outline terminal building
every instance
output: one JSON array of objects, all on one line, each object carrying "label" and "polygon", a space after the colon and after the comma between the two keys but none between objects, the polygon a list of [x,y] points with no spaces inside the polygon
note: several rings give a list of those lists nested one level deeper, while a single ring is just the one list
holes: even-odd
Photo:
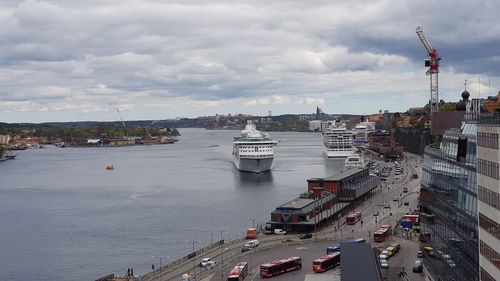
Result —
[{"label": "terminal building", "polygon": [[[476,174],[476,133],[477,127],[474,122],[467,122],[462,124],[461,129],[450,129],[446,131],[439,146],[433,145],[425,147],[424,160],[422,171],[421,191],[419,200],[422,211],[430,216],[421,216],[421,231],[430,235],[430,239],[426,239],[421,246],[433,248],[433,254],[424,254],[424,272],[429,280],[442,281],[468,281],[479,280],[478,222],[477,224],[478,208]],[[431,216],[433,220],[428,219]]]},{"label": "terminal building", "polygon": [[301,193],[299,197],[277,207],[271,214],[271,221],[267,223],[268,229],[282,229],[290,233],[305,233],[314,232],[326,223],[338,218],[343,211],[351,206],[356,199],[366,196],[373,190],[380,185],[380,179],[376,176],[370,176],[368,168],[360,168],[356,167],[343,170],[327,178],[316,178],[308,179],[308,188],[307,192]]},{"label": "terminal building", "polygon": [[380,185],[380,177],[370,175],[369,168],[365,168],[353,167],[353,168],[342,170],[331,176],[324,178],[312,178],[307,180],[309,192],[310,191],[316,188],[321,188],[329,191],[338,196],[340,202],[351,202],[371,191]]}]

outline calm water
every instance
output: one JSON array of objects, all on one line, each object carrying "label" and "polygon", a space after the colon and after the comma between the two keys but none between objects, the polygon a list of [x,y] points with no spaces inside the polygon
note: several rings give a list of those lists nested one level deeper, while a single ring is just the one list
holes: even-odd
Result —
[{"label": "calm water", "polygon": [[[149,271],[152,263],[158,264],[158,255],[171,260],[187,255],[192,249],[192,241],[198,241],[196,248],[209,244],[213,233],[213,241],[220,239],[220,229],[226,239],[240,237],[252,223],[264,223],[276,206],[295,197],[306,189],[306,178],[327,176],[340,168],[344,162],[325,160],[322,153],[321,135],[312,133],[270,133],[280,144],[275,148],[274,170],[270,173],[252,174],[236,171],[231,157],[232,137],[238,135],[239,131],[211,131],[199,129],[181,129],[180,142],[170,145],[105,148],[50,148],[22,151],[15,161],[0,162],[0,264],[2,280],[92,280],[110,273],[125,274],[128,267],[134,267],[134,274],[142,274]],[[114,172],[104,170],[109,163],[115,166]],[[216,144],[220,147],[209,147]]]}]

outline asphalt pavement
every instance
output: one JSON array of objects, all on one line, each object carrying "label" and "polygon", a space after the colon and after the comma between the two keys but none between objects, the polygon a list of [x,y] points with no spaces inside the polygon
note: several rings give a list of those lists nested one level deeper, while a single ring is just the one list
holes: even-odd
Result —
[{"label": "asphalt pavement", "polygon": [[[344,225],[339,229],[340,224],[335,223],[314,235],[317,239],[299,240],[297,235],[259,235],[260,246],[252,251],[241,253],[241,247],[247,241],[243,239],[232,241],[205,252],[192,260],[169,265],[162,269],[143,276],[142,280],[181,280],[184,273],[194,273],[196,280],[227,280],[227,274],[238,261],[249,261],[250,273],[246,280],[261,280],[259,276],[259,266],[267,261],[292,256],[300,256],[303,260],[303,269],[273,277],[273,280],[320,280],[324,277],[328,280],[339,280],[339,267],[321,274],[312,274],[312,260],[326,254],[326,246],[337,244],[344,240],[355,238],[363,238],[375,247],[383,248],[393,242],[401,243],[401,251],[389,260],[389,268],[382,271],[388,280],[394,280],[403,265],[409,274],[411,281],[424,279],[420,276],[411,272],[416,256],[419,244],[415,237],[411,240],[398,236],[398,232],[388,241],[384,243],[373,243],[372,238],[373,234],[383,223],[389,223],[394,227],[397,222],[405,213],[409,213],[417,207],[421,173],[421,158],[417,156],[412,156],[417,158],[418,168],[407,158],[401,163],[404,167],[404,172],[401,179],[394,179],[394,163],[377,161],[381,169],[386,166],[392,167],[391,174],[381,186],[376,194],[358,206],[355,211],[362,211],[362,221],[354,225]],[[207,269],[198,266],[200,260],[208,256],[218,264],[215,268]],[[418,179],[411,179],[414,172],[418,173]],[[403,192],[404,187],[408,188],[408,193]],[[338,221],[345,222],[345,216]],[[403,205],[407,201],[409,206]],[[378,212],[378,216],[373,214]],[[383,208],[387,206],[391,208]]]}]

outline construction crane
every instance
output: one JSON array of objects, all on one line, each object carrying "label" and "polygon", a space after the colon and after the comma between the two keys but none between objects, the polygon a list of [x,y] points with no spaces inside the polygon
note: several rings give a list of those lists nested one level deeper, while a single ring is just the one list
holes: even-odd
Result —
[{"label": "construction crane", "polygon": [[124,128],[125,134],[127,136],[128,138],[128,136],[125,124],[123,120],[122,115],[117,106],[116,108],[115,108],[118,113],[119,113],[121,122]]},{"label": "construction crane", "polygon": [[438,90],[438,84],[439,62],[441,59],[436,49],[434,49],[423,33],[423,30],[421,26],[416,27],[416,32],[422,43],[426,49],[428,53],[429,58],[425,60],[425,66],[430,68],[426,71],[426,75],[430,76],[430,96],[431,114],[439,111],[438,105],[439,101]]}]

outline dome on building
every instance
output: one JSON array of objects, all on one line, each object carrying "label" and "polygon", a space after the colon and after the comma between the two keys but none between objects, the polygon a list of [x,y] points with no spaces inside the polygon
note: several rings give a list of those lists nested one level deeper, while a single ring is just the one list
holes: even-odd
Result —
[{"label": "dome on building", "polygon": [[466,109],[466,107],[469,102],[470,93],[466,90],[464,90],[461,95],[463,99],[456,103],[455,108],[458,111],[465,111]]},{"label": "dome on building", "polygon": [[469,99],[470,95],[470,93],[466,90],[464,90],[461,95],[463,99],[464,101],[465,99],[465,101]]}]

